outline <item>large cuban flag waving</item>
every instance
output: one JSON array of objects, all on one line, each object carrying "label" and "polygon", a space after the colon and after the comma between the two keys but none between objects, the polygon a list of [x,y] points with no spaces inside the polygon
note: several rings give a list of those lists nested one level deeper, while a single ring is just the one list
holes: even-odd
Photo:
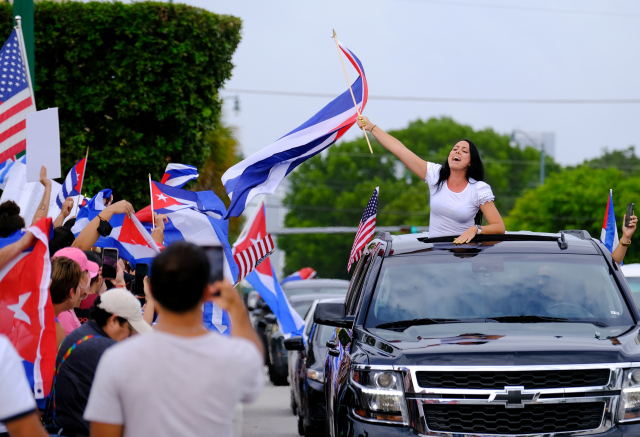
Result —
[{"label": "large cuban flag waving", "polygon": [[[281,180],[303,162],[335,143],[357,121],[357,114],[350,90],[346,90],[307,121],[270,145],[232,167],[221,178],[231,201],[226,217],[232,216],[237,217],[243,212],[247,204],[257,195],[274,193]],[[363,67],[358,58],[347,48],[338,42],[340,48],[357,71],[359,76],[352,85],[353,93],[361,114],[365,107],[368,97],[368,87]]]},{"label": "large cuban flag waving", "polygon": [[[51,276],[51,265],[48,246],[52,228],[52,218],[43,218],[27,229],[35,236],[36,243],[18,255],[0,270],[0,332],[10,339],[22,358],[27,376],[37,400],[48,396],[52,384],[56,352],[56,337],[53,306],[49,294],[49,283]],[[6,238],[0,238],[0,249],[17,241],[24,235],[24,231],[20,230]]]},{"label": "large cuban flag waving", "polygon": [[[275,315],[285,337],[301,335],[304,328],[304,322],[300,315],[292,308],[277,279],[269,258],[266,258],[245,278],[259,294]],[[266,235],[266,215],[264,202],[261,202],[234,245],[234,253],[243,251]]]}]

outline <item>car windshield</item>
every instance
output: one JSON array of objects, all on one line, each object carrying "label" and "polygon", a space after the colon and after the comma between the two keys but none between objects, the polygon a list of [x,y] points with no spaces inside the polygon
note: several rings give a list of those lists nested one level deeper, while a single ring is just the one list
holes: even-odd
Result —
[{"label": "car windshield", "polygon": [[304,301],[296,302],[291,304],[298,314],[303,318],[305,318],[307,313],[311,306],[313,302],[313,300],[308,300],[310,301]]},{"label": "car windshield", "polygon": [[546,322],[551,321],[595,323],[605,325],[631,325],[633,321],[622,295],[604,260],[597,256],[534,254],[481,254],[476,255],[444,254],[402,256],[389,258],[384,261],[365,323],[367,328],[402,329],[412,325],[472,321],[489,322]]},{"label": "car windshield", "polygon": [[283,287],[283,290],[288,299],[289,297],[300,295],[313,294],[338,295],[346,295],[348,286],[348,284],[344,286],[324,287],[311,287],[287,288]]},{"label": "car windshield", "polygon": [[316,325],[316,329],[315,340],[316,344],[320,347],[325,347],[327,341],[332,340],[336,328],[324,325]]}]

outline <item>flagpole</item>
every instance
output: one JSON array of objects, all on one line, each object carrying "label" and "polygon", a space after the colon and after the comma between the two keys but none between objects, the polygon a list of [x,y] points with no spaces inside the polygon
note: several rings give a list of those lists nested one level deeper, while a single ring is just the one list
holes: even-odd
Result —
[{"label": "flagpole", "polygon": [[76,210],[74,215],[77,215],[78,207],[79,209],[80,198],[82,190],[83,184],[85,177],[87,168],[89,149],[87,146],[86,153],[84,169],[81,182],[78,198],[78,200],[76,204]]},{"label": "flagpole", "polygon": [[20,50],[23,62],[26,68],[26,72],[27,80],[31,95],[31,98],[33,102],[34,108],[36,107],[35,95],[32,84],[31,77],[26,51],[21,25],[21,16],[14,16],[17,24],[14,28],[16,31],[19,41],[20,46]]},{"label": "flagpole", "polygon": [[155,221],[154,212],[153,199],[152,182],[150,173],[149,172],[149,176],[150,194],[151,199],[152,225],[152,230],[155,229]]},{"label": "flagpole", "polygon": [[[332,38],[333,38],[337,46],[340,58],[346,78],[349,88],[354,104],[357,113],[359,118],[362,119],[361,114],[356,101],[351,85],[346,68],[344,61],[343,62],[342,52],[338,43],[337,39],[337,35],[334,29],[333,34]],[[367,141],[371,154],[373,154],[372,148],[368,137],[366,129],[364,129],[365,137]]]}]

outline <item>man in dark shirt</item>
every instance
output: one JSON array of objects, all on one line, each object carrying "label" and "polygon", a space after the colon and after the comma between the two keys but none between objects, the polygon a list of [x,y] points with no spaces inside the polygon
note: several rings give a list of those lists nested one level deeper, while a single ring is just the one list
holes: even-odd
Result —
[{"label": "man in dark shirt", "polygon": [[143,319],[139,301],[126,289],[111,289],[97,297],[91,310],[91,319],[68,335],[61,344],[56,360],[56,374],[52,395],[54,399],[54,416],[57,424],[63,429],[62,436],[89,436],[89,424],[82,418],[98,363],[105,350],[117,342],[127,338],[135,332],[143,333],[152,329]]}]

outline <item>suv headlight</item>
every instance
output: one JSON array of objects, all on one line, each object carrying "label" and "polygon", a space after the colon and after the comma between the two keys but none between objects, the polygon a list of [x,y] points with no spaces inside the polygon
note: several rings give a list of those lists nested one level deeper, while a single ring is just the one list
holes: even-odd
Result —
[{"label": "suv headlight", "polygon": [[368,420],[391,422],[399,424],[408,424],[408,415],[401,374],[390,370],[365,370],[353,369],[351,377],[352,384],[359,397],[358,406],[353,410],[356,415]]},{"label": "suv headlight", "polygon": [[323,371],[319,370],[309,369],[307,369],[307,374],[308,378],[317,382],[324,383],[324,379],[323,378],[324,376]]},{"label": "suv headlight", "polygon": [[625,372],[620,399],[620,407],[618,417],[619,422],[624,422],[640,420],[640,369],[635,370],[629,370]]}]

